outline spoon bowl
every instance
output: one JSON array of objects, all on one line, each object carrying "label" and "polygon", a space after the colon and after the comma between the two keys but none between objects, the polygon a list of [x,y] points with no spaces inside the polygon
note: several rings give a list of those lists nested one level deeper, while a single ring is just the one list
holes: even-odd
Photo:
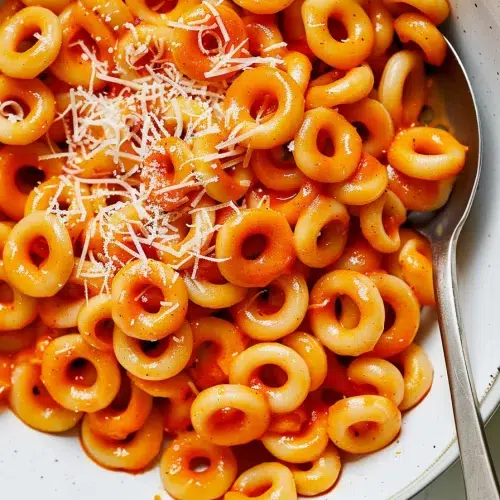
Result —
[{"label": "spoon bowl", "polygon": [[457,140],[468,147],[466,163],[464,168],[458,177],[449,199],[443,208],[435,212],[413,212],[409,214],[409,223],[432,241],[444,241],[458,235],[468,216],[478,187],[481,169],[482,150],[480,117],[471,84],[464,67],[457,53],[450,42],[446,39],[448,46],[447,56],[443,65],[436,70],[432,75],[439,92],[443,97],[447,117],[454,128],[453,133]]}]

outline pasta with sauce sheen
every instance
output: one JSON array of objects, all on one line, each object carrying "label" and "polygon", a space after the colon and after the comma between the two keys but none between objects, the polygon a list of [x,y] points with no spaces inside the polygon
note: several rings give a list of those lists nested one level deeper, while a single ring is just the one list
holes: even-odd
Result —
[{"label": "pasta with sauce sheen", "polygon": [[[404,413],[420,403],[432,387],[433,364],[416,340],[422,307],[435,305],[430,244],[423,236],[404,227],[409,210],[432,211],[444,205],[466,160],[467,146],[458,142],[445,119],[430,122],[423,117],[436,100],[427,66],[440,66],[446,58],[446,43],[437,26],[450,14],[447,0],[177,0],[154,4],[144,0],[8,0],[0,10],[0,140],[0,397],[28,427],[57,434],[78,426],[83,449],[92,460],[108,469],[135,472],[148,468],[159,458],[160,480],[168,494],[179,500],[271,500],[288,500],[321,494],[336,486],[342,467],[343,453],[366,454],[391,445],[405,423]],[[249,468],[242,459],[256,444],[261,451]]]}]

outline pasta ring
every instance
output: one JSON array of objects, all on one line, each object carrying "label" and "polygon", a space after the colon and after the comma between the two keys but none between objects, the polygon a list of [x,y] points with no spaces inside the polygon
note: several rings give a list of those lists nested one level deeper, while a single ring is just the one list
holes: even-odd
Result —
[{"label": "pasta ring", "polygon": [[[318,308],[310,309],[309,313],[310,325],[315,336],[328,348],[339,355],[357,356],[373,349],[383,332],[385,316],[383,301],[374,283],[366,276],[354,271],[336,270],[325,275],[317,281],[311,292],[311,304],[318,304]],[[339,295],[348,295],[356,304],[360,312],[359,324],[353,328],[345,328],[336,316],[333,304]]]},{"label": "pasta ring", "polygon": [[[72,244],[68,232],[61,221],[54,215],[41,212],[34,212],[17,223],[10,233],[4,249],[3,256],[4,267],[9,283],[27,295],[34,297],[49,297],[55,295],[64,285],[68,280],[72,272],[74,262]],[[44,239],[48,246],[48,256],[38,266],[33,262],[31,254],[32,245],[39,238]]]},{"label": "pasta ring", "polygon": [[415,127],[399,132],[388,151],[388,160],[391,166],[409,176],[430,181],[442,180],[454,176],[460,172],[465,164],[467,147],[462,145],[449,133],[438,128],[422,127]]},{"label": "pasta ring", "polygon": [[201,438],[220,446],[232,446],[244,444],[260,438],[267,429],[270,421],[270,411],[265,397],[260,391],[240,385],[225,384],[216,386],[206,389],[199,394],[194,401],[191,408],[191,419],[194,430]]},{"label": "pasta ring", "polygon": [[[258,209],[247,209],[230,217],[218,232],[216,243],[216,258],[219,259],[218,265],[221,273],[231,283],[245,287],[264,287],[279,276],[292,265],[295,259],[293,247],[293,234],[284,216],[272,210]],[[256,251],[257,257],[248,259],[244,255],[245,244],[251,242],[253,238],[260,238],[264,240],[263,250],[259,245]]]},{"label": "pasta ring", "polygon": [[[194,498],[201,500],[214,500],[221,497],[228,491],[237,475],[237,464],[235,456],[230,448],[218,446],[198,436],[193,432],[180,434],[165,451],[161,460],[160,469],[163,486],[168,493],[179,500],[190,500]],[[207,470],[197,471],[193,466],[193,461],[198,458],[206,459],[209,464]]]},{"label": "pasta ring", "polygon": [[[228,118],[227,129],[232,130],[238,126],[240,144],[255,149],[270,149],[284,144],[292,140],[302,121],[304,113],[304,98],[301,90],[297,83],[285,72],[271,67],[261,66],[254,69],[242,72],[233,82],[227,91],[224,102],[224,107]],[[276,110],[268,119],[259,123],[252,116],[252,106],[266,95],[269,95],[277,101]]]},{"label": "pasta ring", "polygon": [[346,73],[334,70],[324,74],[312,81],[309,86],[306,96],[306,109],[310,109],[318,107],[334,108],[339,105],[344,104],[356,103],[369,95],[373,88],[374,84],[374,77],[373,72],[368,64],[363,64],[347,71]]},{"label": "pasta ring", "polygon": [[[335,445],[345,451],[358,454],[369,453],[383,448],[392,442],[399,432],[401,425],[401,414],[396,405],[390,400],[382,396],[370,395],[365,395],[346,398],[336,402],[329,410],[328,429],[329,436]],[[371,427],[352,429],[355,425],[369,422]]]},{"label": "pasta ring", "polygon": [[189,324],[186,320],[177,331],[158,341],[148,344],[127,335],[115,325],[113,336],[113,343],[114,353],[119,363],[129,372],[137,377],[147,380],[163,380],[174,376],[181,372],[187,365],[191,357],[193,345],[193,336]]},{"label": "pasta ring", "polygon": [[[232,486],[230,491],[225,495],[224,500],[245,500],[251,498],[258,500],[297,500],[297,496],[296,489],[292,473],[287,467],[279,463],[273,462],[262,463],[246,471],[238,477]],[[260,493],[263,489],[265,493]]]},{"label": "pasta ring", "polygon": [[163,420],[161,412],[154,408],[143,427],[127,440],[116,440],[107,438],[95,433],[89,423],[91,417],[88,413],[83,420],[81,431],[81,440],[83,448],[94,461],[108,469],[130,471],[139,471],[145,469],[155,458],[159,454],[163,440]]},{"label": "pasta ring", "polygon": [[[231,365],[229,375],[230,384],[242,384],[257,389],[267,396],[268,403],[273,413],[288,413],[299,407],[306,399],[310,386],[310,375],[307,365],[297,352],[290,348],[276,343],[259,343],[248,348],[237,356]],[[269,387],[261,378],[258,371],[266,365],[273,365],[282,369],[288,377],[285,383],[278,387]]]},{"label": "pasta ring", "polygon": [[348,231],[350,218],[345,206],[333,199],[320,194],[300,215],[294,230],[294,245],[297,256],[307,266],[315,268],[323,268],[335,262],[341,256],[347,241]]},{"label": "pasta ring", "polygon": [[[7,22],[3,24],[0,36],[0,44],[2,48],[0,55],[0,70],[6,75],[14,78],[33,79],[53,63],[57,56],[62,42],[62,32],[58,18],[54,13],[44,7],[33,6],[24,8],[12,16]],[[30,48],[24,52],[18,51],[18,46],[25,38],[29,38],[34,31],[41,33],[38,41]]]},{"label": "pasta ring", "polygon": [[[42,378],[49,393],[61,406],[70,410],[79,411],[94,412],[107,407],[112,402],[119,390],[121,377],[117,361],[113,355],[96,350],[86,343],[79,334],[68,334],[57,338],[48,344],[43,355],[42,364]],[[68,370],[74,362],[83,359],[93,366],[96,373],[96,380],[87,385],[82,384],[76,379],[72,381],[68,375]]]},{"label": "pasta ring", "polygon": [[[111,289],[112,301],[112,318],[116,325],[129,336],[139,339],[152,341],[162,339],[180,328],[185,319],[188,303],[188,295],[183,280],[168,266],[160,262],[150,259],[146,261],[138,260],[132,261],[119,271],[113,280]],[[156,312],[149,312],[140,301],[146,288],[151,286],[158,288],[164,296]]]},{"label": "pasta ring", "polygon": [[[294,140],[294,157],[299,169],[311,179],[321,182],[330,183],[344,181],[354,173],[360,161],[362,149],[362,140],[354,127],[341,115],[334,110],[322,108],[315,108],[305,113],[303,122]],[[323,153],[318,147],[318,138],[321,138],[320,133],[324,133],[333,144],[334,152],[332,156]]]},{"label": "pasta ring", "polygon": [[[371,53],[374,42],[374,31],[369,17],[359,3],[348,0],[306,0],[302,6],[302,13],[308,45],[314,54],[330,66],[340,69],[347,70],[360,65]],[[328,21],[332,18],[336,19],[343,24],[348,34],[346,40],[338,41],[332,36],[328,28]]]}]

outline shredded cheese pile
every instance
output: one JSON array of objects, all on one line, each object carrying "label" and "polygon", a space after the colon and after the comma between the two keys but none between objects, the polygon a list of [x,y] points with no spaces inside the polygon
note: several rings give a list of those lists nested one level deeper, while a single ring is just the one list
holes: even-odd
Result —
[{"label": "shredded cheese pile", "polygon": [[[227,139],[217,145],[217,152],[201,158],[205,162],[221,161],[223,169],[230,169],[240,164],[247,168],[252,151],[239,145],[249,134],[240,134],[241,127],[236,127],[227,134],[228,114],[233,111],[223,109],[222,103],[231,80],[217,82],[195,81],[185,77],[167,57],[165,44],[160,40],[140,40],[134,25],[124,25],[133,34],[134,44],[126,47],[125,59],[130,68],[141,71],[142,76],[131,80],[123,79],[118,67],[110,69],[80,40],[73,43],[81,48],[81,57],[92,64],[92,78],[88,90],[81,87],[69,89],[69,106],[55,118],[63,122],[68,150],[63,152],[53,149],[54,153],[41,156],[40,161],[62,159],[65,164],[59,190],[53,197],[47,210],[68,224],[70,214],[74,223],[87,223],[80,238],[82,249],[77,275],[86,279],[103,278],[102,291],[109,292],[109,284],[113,276],[126,262],[109,249],[118,248],[130,259],[147,259],[145,247],[174,256],[178,261],[170,266],[176,270],[193,260],[189,278],[195,282],[200,259],[215,261],[214,246],[206,245],[220,226],[212,222],[209,213],[229,207],[238,213],[241,208],[234,202],[216,203],[212,206],[199,207],[207,184],[218,180],[217,175],[207,180],[193,172],[177,185],[146,187],[139,177],[143,163],[162,138],[173,136],[190,144],[195,137],[222,132],[219,123],[225,124]],[[212,69],[205,74],[206,78],[240,72],[260,64],[276,66],[284,63],[279,57],[255,57],[243,49],[244,57],[235,57],[248,40],[231,47],[227,31],[215,6],[203,1],[213,15],[187,25],[182,19],[169,23],[170,27],[198,32],[199,47],[214,63]],[[199,188],[199,192],[189,203],[174,211],[166,212],[151,201],[151,194],[163,194],[181,187]],[[72,187],[77,202],[68,209],[61,208],[58,201],[65,186]],[[192,217],[186,228],[195,232],[184,241],[174,221],[187,215]],[[203,38],[207,33],[215,37],[218,48],[208,50],[203,47]],[[98,80],[109,84],[104,92],[93,91]],[[96,238],[102,241],[102,248],[97,252],[90,243]],[[93,204],[102,199],[107,201],[96,210]],[[144,56],[149,54],[148,63],[140,65]],[[84,269],[84,261],[90,261],[91,269]],[[82,195],[82,186],[90,193]],[[218,27],[222,38],[215,32]]]}]

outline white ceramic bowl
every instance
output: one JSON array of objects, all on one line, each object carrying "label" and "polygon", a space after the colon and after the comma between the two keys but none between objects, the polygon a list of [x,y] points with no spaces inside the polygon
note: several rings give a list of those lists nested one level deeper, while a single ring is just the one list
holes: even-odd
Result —
[{"label": "white ceramic bowl", "polygon": [[[484,143],[484,166],[478,195],[471,215],[461,238],[458,258],[460,298],[476,385],[482,404],[483,418],[488,419],[500,402],[500,384],[497,380],[500,368],[500,333],[498,324],[500,269],[498,263],[500,249],[500,163],[500,1],[494,0],[452,0],[453,12],[445,30],[461,56],[472,81],[481,114]],[[445,470],[458,457],[448,385],[441,344],[434,314],[428,311],[423,317],[419,339],[430,356],[435,369],[435,377],[432,389],[424,402],[404,416],[403,430],[398,440],[380,452],[345,462],[341,478],[333,491],[318,498],[325,500],[350,499],[388,500],[410,498]],[[81,449],[76,436],[50,436],[29,429],[8,411],[0,414],[0,477],[1,497],[10,500],[26,500],[36,498],[56,500],[109,500],[113,498],[124,500],[152,500],[155,494],[164,500],[168,497],[161,487],[158,469],[136,476],[104,470],[89,460]]]}]

